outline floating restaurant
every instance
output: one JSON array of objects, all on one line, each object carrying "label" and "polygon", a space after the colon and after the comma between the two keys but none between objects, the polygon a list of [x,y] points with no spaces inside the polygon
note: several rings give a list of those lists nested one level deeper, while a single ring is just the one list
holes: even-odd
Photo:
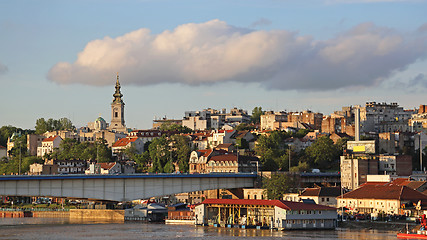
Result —
[{"label": "floating restaurant", "polygon": [[263,228],[273,228],[281,230],[302,229],[334,229],[336,226],[337,216],[337,212],[336,208],[315,204],[314,201],[308,203],[277,200],[232,199],[206,199],[199,205],[195,207],[195,218],[196,224],[220,227]]}]

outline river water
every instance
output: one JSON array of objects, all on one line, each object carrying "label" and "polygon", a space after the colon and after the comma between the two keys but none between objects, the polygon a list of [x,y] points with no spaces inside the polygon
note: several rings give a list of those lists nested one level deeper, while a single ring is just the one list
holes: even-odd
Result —
[{"label": "river water", "polygon": [[87,240],[98,239],[106,240],[113,239],[123,239],[127,240],[136,239],[183,239],[187,240],[194,239],[202,239],[206,240],[215,239],[237,239],[237,238],[270,240],[271,239],[288,239],[292,240],[301,239],[367,239],[396,239],[396,231],[369,230],[357,229],[342,229],[323,231],[287,231],[265,230],[247,229],[206,227],[189,225],[172,225],[132,222],[101,222],[97,221],[71,222],[67,219],[35,218],[0,218],[0,239],[6,239],[10,240],[17,239],[83,239]]}]

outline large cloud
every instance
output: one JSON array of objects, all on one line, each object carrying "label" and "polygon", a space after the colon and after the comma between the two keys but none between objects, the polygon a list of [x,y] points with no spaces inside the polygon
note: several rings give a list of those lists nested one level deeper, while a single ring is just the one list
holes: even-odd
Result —
[{"label": "large cloud", "polygon": [[52,67],[48,74],[50,80],[63,84],[78,83],[94,85],[105,85],[114,83],[114,73],[119,70],[122,83],[141,85],[165,83],[180,83],[192,85],[231,81],[244,82],[257,82],[266,88],[289,90],[294,89],[307,89],[311,90],[334,89],[349,87],[371,86],[379,83],[395,72],[401,70],[418,59],[426,57],[426,36],[420,31],[404,36],[391,29],[378,27],[371,23],[363,23],[331,39],[318,41],[308,36],[300,36],[296,33],[283,30],[267,31],[256,31],[234,27],[222,21],[213,20],[208,22],[197,24],[192,23],[181,25],[171,31],[165,31],[159,34],[151,34],[148,29],[140,29],[116,38],[107,37],[89,42],[74,63],[61,62]]}]

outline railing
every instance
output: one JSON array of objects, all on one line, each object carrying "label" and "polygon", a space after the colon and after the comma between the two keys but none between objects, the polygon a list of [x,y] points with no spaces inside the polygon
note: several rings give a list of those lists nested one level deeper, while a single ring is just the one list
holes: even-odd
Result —
[{"label": "railing", "polygon": [[54,211],[63,212],[67,212],[70,210],[68,209],[62,209],[44,208],[0,208],[0,211],[29,211],[33,212],[37,211],[42,212]]}]

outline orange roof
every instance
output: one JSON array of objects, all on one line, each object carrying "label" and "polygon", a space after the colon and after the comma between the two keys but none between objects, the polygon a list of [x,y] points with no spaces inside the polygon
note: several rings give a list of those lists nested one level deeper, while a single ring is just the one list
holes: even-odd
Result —
[{"label": "orange roof", "polygon": [[47,138],[43,139],[42,143],[43,142],[49,142],[53,141],[58,137],[60,136],[54,136]]},{"label": "orange roof", "polygon": [[110,162],[108,163],[100,163],[100,167],[103,169],[109,170],[110,169],[115,166],[116,163],[114,162]]},{"label": "orange roof", "polygon": [[202,204],[217,204],[232,205],[230,204],[237,205],[246,205],[269,206],[276,206],[288,210],[335,210],[336,208],[331,207],[322,205],[314,204],[309,204],[301,202],[297,202],[278,200],[268,200],[246,199],[207,199],[202,202]]},{"label": "orange roof", "polygon": [[120,139],[111,146],[114,147],[123,147],[128,145],[129,143],[134,142],[139,138],[135,137],[132,137],[134,138],[122,138]]},{"label": "orange roof", "polygon": [[383,199],[404,200],[413,200],[417,201],[422,200],[427,200],[427,196],[422,193],[405,186],[392,185],[390,184],[388,185],[365,185],[358,188],[350,192],[338,197],[339,198],[365,199]]},{"label": "orange roof", "polygon": [[408,178],[397,178],[390,183],[392,184],[402,186],[403,186],[410,182],[410,179]]},{"label": "orange roof", "polygon": [[204,157],[208,157],[212,152],[214,150],[210,149],[205,149],[203,150],[196,150],[201,153],[202,153]]}]

